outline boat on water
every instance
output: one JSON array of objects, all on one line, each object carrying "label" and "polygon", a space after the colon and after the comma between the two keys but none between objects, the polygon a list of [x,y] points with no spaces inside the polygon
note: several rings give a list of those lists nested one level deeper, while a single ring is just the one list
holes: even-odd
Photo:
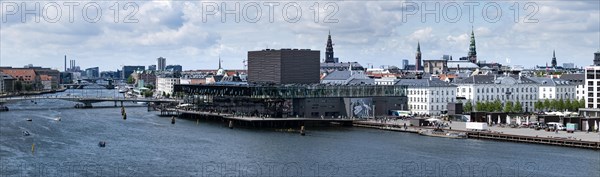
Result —
[{"label": "boat on water", "polygon": [[27,118],[26,121],[32,121],[32,119],[31,118]]},{"label": "boat on water", "polygon": [[436,129],[428,130],[424,130],[419,132],[420,135],[431,136],[436,137],[453,138],[458,139],[462,139],[467,138],[467,135],[465,133],[451,132],[441,129],[437,128]]},{"label": "boat on water", "polygon": [[57,121],[61,121],[61,117],[58,117],[53,120]]},{"label": "boat on water", "polygon": [[24,130],[22,131],[24,132],[22,132],[24,136],[30,136],[30,133],[28,131]]}]

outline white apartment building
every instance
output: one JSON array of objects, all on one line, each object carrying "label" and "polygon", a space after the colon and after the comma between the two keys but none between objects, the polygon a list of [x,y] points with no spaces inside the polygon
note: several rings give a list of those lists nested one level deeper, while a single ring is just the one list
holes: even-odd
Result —
[{"label": "white apartment building", "polygon": [[456,102],[456,86],[447,83],[438,79],[435,78],[431,79],[399,79],[395,85],[403,85],[407,86],[408,107],[410,112],[413,114],[432,115],[438,115],[442,114],[442,111],[447,111],[448,103]]},{"label": "white apartment building", "polygon": [[592,108],[599,109],[600,107],[600,66],[589,66],[585,68],[585,86],[587,95],[586,96],[585,103],[586,107],[584,108]]},{"label": "white apartment building", "polygon": [[461,97],[472,102],[473,106],[478,102],[492,102],[498,99],[503,104],[509,101],[514,103],[518,101],[521,103],[523,111],[534,111],[534,104],[538,99],[538,87],[537,83],[525,77],[515,75],[509,76],[505,75],[501,76],[491,75],[475,75],[459,80],[455,80],[454,84],[457,85],[457,97]]},{"label": "white apartment building", "polygon": [[584,100],[585,98],[585,91],[586,93],[585,84],[585,77],[584,73],[579,73],[581,74],[563,74],[560,76],[560,80],[561,79],[571,82],[570,83],[575,85],[576,89],[575,93],[577,101]]},{"label": "white apartment building", "polygon": [[156,86],[157,84],[156,90],[158,94],[158,95],[162,95],[162,93],[173,95],[174,85],[176,84],[180,84],[180,78],[162,77],[157,77]]},{"label": "white apartment building", "polygon": [[576,89],[577,85],[573,84],[568,81],[562,79],[543,77],[527,77],[532,80],[538,84],[538,100],[559,100],[561,99],[566,100],[572,100],[576,99]]}]

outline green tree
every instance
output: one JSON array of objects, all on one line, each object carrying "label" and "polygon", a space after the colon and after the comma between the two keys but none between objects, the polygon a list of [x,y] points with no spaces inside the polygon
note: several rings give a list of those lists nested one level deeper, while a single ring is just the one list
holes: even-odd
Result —
[{"label": "green tree", "polygon": [[585,100],[582,98],[579,102],[579,104],[577,108],[579,108],[577,110],[580,108],[585,108]]},{"label": "green tree", "polygon": [[497,100],[494,101],[492,107],[493,105],[493,110],[496,112],[501,112],[502,110],[502,105],[501,101]]},{"label": "green tree", "polygon": [[523,112],[522,109],[522,105],[518,100],[514,105],[512,111],[513,112],[517,113],[521,113]]},{"label": "green tree", "polygon": [[535,109],[539,111],[543,110],[543,102],[542,102],[539,100],[537,100],[534,104]]},{"label": "green tree", "polygon": [[509,101],[505,103],[504,107],[503,112],[506,112],[507,113],[512,111],[513,107],[513,105],[512,107],[513,103]]},{"label": "green tree", "polygon": [[561,97],[561,99],[557,101],[557,111],[564,111],[565,109],[564,105],[565,105],[564,101]]},{"label": "green tree", "polygon": [[578,100],[574,99],[571,104],[571,110],[574,111],[578,111],[578,110],[580,103]]},{"label": "green tree", "polygon": [[25,91],[32,91],[33,90],[33,86],[30,84],[25,84],[24,87]]},{"label": "green tree", "polygon": [[135,82],[134,78],[130,75],[127,79],[126,83],[127,81],[127,84],[131,84],[135,83]]},{"label": "green tree", "polygon": [[482,108],[482,103],[480,102],[475,102],[475,110],[478,111],[483,111]]},{"label": "green tree", "polygon": [[472,100],[467,100],[467,102],[465,104],[464,108],[464,112],[472,112],[473,107],[471,101]]},{"label": "green tree", "polygon": [[558,100],[554,99],[549,102],[551,102],[550,106],[551,104],[551,110],[553,111],[557,111],[559,109],[559,105]]},{"label": "green tree", "polygon": [[23,90],[23,86],[21,81],[17,81],[14,83],[14,87],[15,91],[19,92]]},{"label": "green tree", "polygon": [[551,107],[551,102],[547,99],[545,99],[543,103],[543,106],[544,110],[549,110]]},{"label": "green tree", "polygon": [[564,102],[563,109],[565,109],[569,111],[572,111],[572,101],[570,99],[566,99]]}]

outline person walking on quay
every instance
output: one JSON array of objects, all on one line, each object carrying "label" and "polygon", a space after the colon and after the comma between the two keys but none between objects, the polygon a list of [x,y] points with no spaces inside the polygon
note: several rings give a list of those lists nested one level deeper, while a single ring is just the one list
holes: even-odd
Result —
[{"label": "person walking on quay", "polygon": [[405,131],[407,128],[406,123],[403,124]]}]

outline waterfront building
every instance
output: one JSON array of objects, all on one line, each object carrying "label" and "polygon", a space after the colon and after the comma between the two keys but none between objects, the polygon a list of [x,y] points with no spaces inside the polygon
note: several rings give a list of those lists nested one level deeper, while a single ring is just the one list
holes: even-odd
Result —
[{"label": "waterfront building", "polygon": [[6,93],[13,92],[14,90],[14,83],[16,79],[14,78],[10,75],[6,74],[2,72],[0,72],[0,93]]},{"label": "waterfront building", "polygon": [[180,84],[180,78],[170,77],[157,77],[156,80],[156,90],[158,95],[163,95],[167,94],[169,95],[173,95],[174,91],[174,85],[179,84]]},{"label": "waterfront building", "polygon": [[527,77],[538,84],[538,99],[541,100],[547,100],[545,99],[554,100],[552,99],[561,100],[559,99],[566,100],[572,100],[576,99],[576,89],[577,85],[565,80],[557,78],[547,77]]},{"label": "waterfront building", "polygon": [[583,73],[579,73],[581,74],[562,74],[560,77],[560,79],[568,81],[576,87],[575,96],[578,101],[584,100],[586,95],[585,92],[586,92],[585,85],[585,74]]},{"label": "waterfront building", "polygon": [[160,57],[158,58],[157,59],[157,66],[156,64],[157,68],[155,68],[159,71],[164,71],[166,68],[166,58]]},{"label": "waterfront building", "polygon": [[9,75],[16,80],[15,81],[15,82],[19,82],[22,86],[22,88],[16,88],[14,89],[21,90],[25,90],[25,88],[29,87],[33,90],[38,90],[42,88],[41,83],[40,75],[36,74],[35,70],[33,69],[19,68],[0,68],[0,72],[2,72]]},{"label": "waterfront building", "polygon": [[376,116],[388,116],[391,110],[407,110],[407,105],[405,92],[407,87],[398,85],[385,86],[369,85],[342,85],[308,84],[262,85],[240,83],[225,85],[175,85],[175,92],[181,92],[187,103],[193,104],[203,111],[212,111],[259,117],[272,117],[276,118],[287,117],[320,118],[337,118],[341,117],[354,118],[364,118]]},{"label": "waterfront building", "polygon": [[52,88],[52,77],[47,75],[40,75],[40,79],[42,88],[44,90],[51,90]]},{"label": "waterfront building", "polygon": [[248,83],[262,83],[285,84],[312,84],[320,82],[319,61],[320,52],[318,50],[302,49],[282,49],[278,50],[272,49],[267,49],[259,51],[248,51]]},{"label": "waterfront building", "polygon": [[98,78],[100,76],[99,72],[99,68],[97,67],[91,67],[93,68],[89,68],[85,69],[85,74],[87,78]]},{"label": "waterfront building", "polygon": [[407,91],[408,109],[412,114],[429,115],[440,115],[446,113],[448,109],[448,103],[456,102],[456,86],[440,80],[436,78],[430,78],[428,79],[399,79],[395,85],[403,86],[407,87]]},{"label": "waterfront building", "polygon": [[580,108],[580,114],[586,117],[600,117],[600,66],[586,66],[585,69],[585,85],[586,91],[585,108]]},{"label": "waterfront building", "polygon": [[123,66],[122,68],[121,75],[121,79],[127,79],[130,75],[136,71],[141,71],[145,70],[145,66]]},{"label": "waterfront building", "polygon": [[498,99],[503,105],[507,102],[520,102],[522,106],[522,110],[526,112],[534,110],[534,104],[538,99],[538,87],[537,83],[525,77],[517,75],[474,75],[466,78],[455,80],[454,83],[457,87],[457,97],[466,100],[470,100],[474,106],[477,102],[492,102]]},{"label": "waterfront building", "polygon": [[72,84],[73,82],[73,76],[71,72],[61,72],[60,75],[60,84]]}]

